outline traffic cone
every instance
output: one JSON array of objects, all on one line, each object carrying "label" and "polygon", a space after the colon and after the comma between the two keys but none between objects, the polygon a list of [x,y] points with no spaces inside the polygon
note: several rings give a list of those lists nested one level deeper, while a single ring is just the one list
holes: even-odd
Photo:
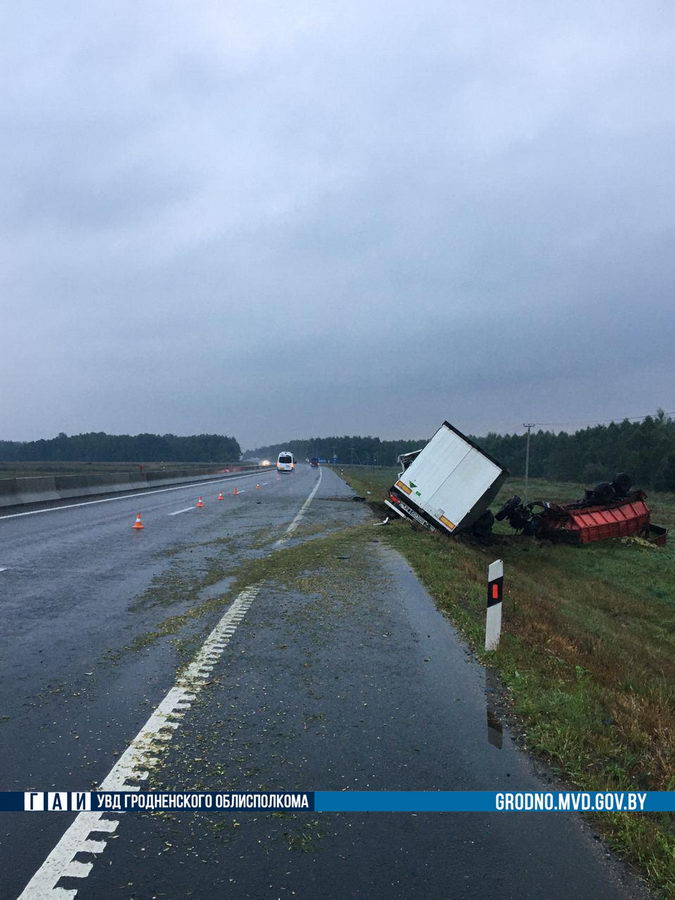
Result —
[{"label": "traffic cone", "polygon": [[222,490],[218,495],[217,500],[221,501],[224,500],[224,496]]},{"label": "traffic cone", "polygon": [[260,483],[256,484],[256,489],[260,489],[261,487]]},{"label": "traffic cone", "polygon": [[239,492],[237,487],[235,486],[232,493],[236,496]]},{"label": "traffic cone", "polygon": [[196,507],[202,507],[205,505],[201,496],[200,496],[196,504]]},{"label": "traffic cone", "polygon": [[141,520],[141,516],[140,511],[137,515],[136,520],[132,527],[134,529],[139,530],[144,528],[144,526]]}]

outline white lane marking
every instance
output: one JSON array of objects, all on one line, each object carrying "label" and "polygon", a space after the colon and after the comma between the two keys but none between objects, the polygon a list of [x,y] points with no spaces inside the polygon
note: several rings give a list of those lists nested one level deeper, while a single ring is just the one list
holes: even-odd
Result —
[{"label": "white lane marking", "polygon": [[[150,769],[158,763],[161,752],[168,744],[186,712],[209,677],[212,670],[263,585],[257,583],[241,592],[207,638],[194,660],[177,680],[176,686],[172,687],[99,786],[100,791],[139,791],[141,786],[129,782],[133,780],[143,781],[148,778]],[[114,832],[119,824],[119,820],[103,819],[100,812],[80,812],[16,900],[42,900],[51,896],[58,900],[71,900],[77,895],[77,889],[66,889],[55,886],[62,877],[87,877],[94,863],[76,861],[75,856],[82,852],[101,854],[107,845],[105,840],[90,837],[91,833]],[[292,535],[318,490],[322,475],[285,532]]]},{"label": "white lane marking", "polygon": [[0,572],[2,572],[7,571],[8,567],[0,567]]},{"label": "white lane marking", "polygon": [[[249,587],[240,593],[207,638],[191,664],[187,667],[101,783],[98,790],[134,792],[140,790],[140,785],[132,782],[145,780],[154,766],[198,694],[210,678],[210,674],[261,588],[259,584]],[[106,846],[107,841],[90,837],[91,833],[114,832],[119,824],[118,820],[104,819],[101,812],[80,812],[19,896],[18,900],[42,900],[46,897],[74,898],[78,890],[56,887],[62,877],[85,878],[90,872],[94,863],[77,861],[74,856],[83,852],[101,854]]]},{"label": "white lane marking", "polygon": [[[137,498],[155,494],[193,488],[196,484],[201,485],[219,484],[227,480],[232,480],[231,477],[217,479],[212,481],[196,482],[176,487],[160,489],[149,491],[144,491],[118,497],[112,497],[103,499],[72,504],[0,516],[0,521],[13,518],[33,515],[103,503]],[[250,477],[257,473],[249,473],[236,477]],[[238,492],[243,493],[244,489]]]},{"label": "white lane marking", "polygon": [[297,528],[300,523],[313,499],[317,492],[322,480],[322,469],[319,472],[319,479],[293,520],[287,528],[284,536],[275,542],[274,547],[280,547],[288,540]]}]

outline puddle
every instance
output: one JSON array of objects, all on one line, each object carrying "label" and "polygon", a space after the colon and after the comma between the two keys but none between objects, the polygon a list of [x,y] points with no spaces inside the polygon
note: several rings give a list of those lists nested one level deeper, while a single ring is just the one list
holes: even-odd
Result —
[{"label": "puddle", "polygon": [[485,686],[486,708],[487,730],[487,738],[489,743],[498,749],[502,749],[503,743],[503,727],[497,711],[497,699],[499,695],[500,685],[498,678],[494,670],[490,668],[485,668]]},{"label": "puddle", "polygon": [[213,599],[227,592],[235,579],[234,576],[227,576],[219,581],[206,587],[199,592],[199,599],[200,601]]}]

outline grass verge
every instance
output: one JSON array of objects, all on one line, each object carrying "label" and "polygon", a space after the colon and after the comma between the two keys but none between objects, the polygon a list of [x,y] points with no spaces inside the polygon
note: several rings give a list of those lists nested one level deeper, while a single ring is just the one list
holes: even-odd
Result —
[{"label": "grass verge", "polygon": [[[492,546],[483,546],[466,539],[451,540],[396,520],[378,534],[406,557],[437,603],[466,637],[478,657],[500,672],[525,747],[544,758],[561,779],[581,790],[675,790],[675,728],[675,547],[657,548],[626,539],[575,547],[544,543],[499,529]],[[675,841],[671,814],[596,814],[592,820],[612,848],[635,865],[662,896],[675,896]],[[502,638],[498,651],[488,654],[483,652],[487,563],[500,556],[505,562],[505,589]],[[390,514],[380,500],[395,479],[396,470],[343,467],[341,473],[356,492],[367,497],[378,513]],[[554,500],[580,496],[580,486],[531,481],[529,497],[544,496]],[[656,522],[672,527],[675,522],[675,495],[655,494],[649,500]],[[522,491],[523,484],[512,480],[503,487],[501,500]]]}]

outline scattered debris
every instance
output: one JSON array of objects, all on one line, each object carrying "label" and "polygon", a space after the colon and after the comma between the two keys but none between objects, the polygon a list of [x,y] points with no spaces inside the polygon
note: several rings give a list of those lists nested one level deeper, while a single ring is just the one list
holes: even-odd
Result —
[{"label": "scattered debris", "polygon": [[389,524],[390,518],[388,515],[382,522],[376,523],[376,526],[381,526]]}]

